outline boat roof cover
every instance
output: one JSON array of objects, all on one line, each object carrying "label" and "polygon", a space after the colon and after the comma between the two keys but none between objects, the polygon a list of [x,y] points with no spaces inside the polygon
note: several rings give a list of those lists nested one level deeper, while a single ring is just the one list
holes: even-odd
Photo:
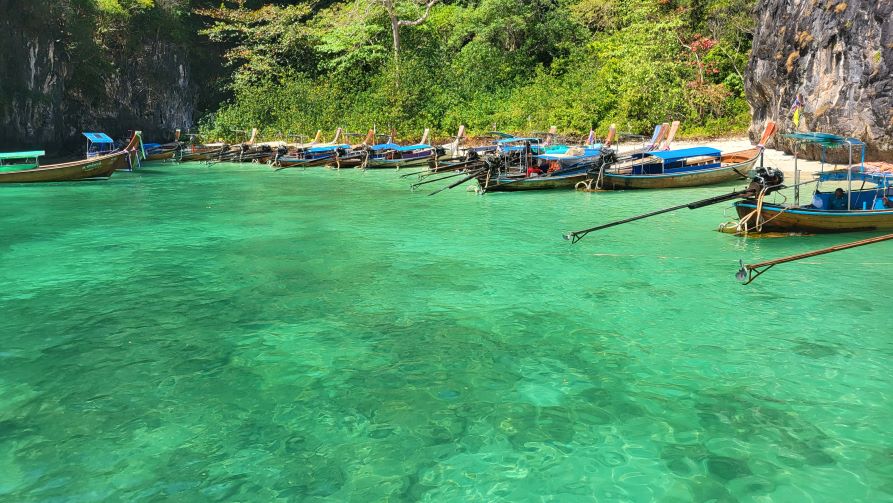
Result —
[{"label": "boat roof cover", "polygon": [[823,182],[832,181],[847,181],[849,175],[849,179],[853,181],[862,181],[877,184],[875,185],[886,187],[893,185],[893,173],[879,169],[874,168],[868,164],[863,167],[856,165],[850,169],[850,175],[846,169],[840,169],[822,172],[818,174],[819,180]]},{"label": "boat roof cover", "polygon": [[597,156],[601,153],[603,145],[601,144],[597,144],[590,146],[586,146],[581,154],[569,154],[567,153],[570,149],[561,153],[554,152],[537,155],[534,157],[544,160],[573,160]]},{"label": "boat roof cover", "polygon": [[82,135],[88,139],[91,143],[102,144],[113,144],[114,142],[111,138],[104,133],[90,132],[83,132]]},{"label": "boat roof cover", "polygon": [[406,152],[416,150],[424,149],[428,149],[432,148],[431,145],[425,144],[415,144],[413,145],[401,146],[394,149],[399,152]]},{"label": "boat roof cover", "polygon": [[395,143],[384,143],[382,144],[377,144],[370,147],[370,150],[375,151],[387,149],[395,149],[401,146]]},{"label": "boat roof cover", "polygon": [[18,152],[0,153],[0,160],[8,160],[27,159],[39,157],[45,155],[45,151],[25,151],[23,152]]},{"label": "boat roof cover", "polygon": [[721,156],[721,151],[711,147],[693,147],[684,149],[661,151],[657,151],[649,152],[648,155],[660,158],[661,159],[666,162],[679,160],[691,157],[702,156]]},{"label": "boat roof cover", "polygon": [[504,138],[496,141],[495,144],[502,144],[518,142],[525,142],[538,143],[541,141],[540,138],[532,137],[510,137]]},{"label": "boat roof cover", "polygon": [[336,150],[340,148],[350,148],[350,145],[344,144],[337,144],[335,145],[329,145],[309,148],[307,151],[312,153],[327,152]]},{"label": "boat roof cover", "polygon": [[815,143],[827,147],[839,147],[849,145],[861,146],[863,143],[857,139],[825,133],[815,132],[805,132],[801,133],[797,133],[785,134],[784,137],[805,143]]}]

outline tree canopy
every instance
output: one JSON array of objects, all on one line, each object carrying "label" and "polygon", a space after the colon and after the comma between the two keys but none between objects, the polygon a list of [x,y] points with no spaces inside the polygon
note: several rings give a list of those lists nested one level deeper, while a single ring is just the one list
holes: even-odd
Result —
[{"label": "tree canopy", "polygon": [[724,134],[742,131],[749,122],[749,109],[744,99],[742,75],[749,53],[753,29],[753,0],[333,0],[305,1],[88,0],[110,18],[123,12],[139,15],[160,9],[190,20],[183,24],[220,50],[224,79],[215,83],[229,98],[202,120],[203,129],[214,136],[226,137],[229,131],[258,127],[270,134],[341,128],[356,129],[396,127],[407,136],[428,126],[445,135],[465,123],[471,131],[544,129],[552,124],[567,132],[586,132],[591,126],[604,131],[611,122],[624,130],[646,131],[659,122],[680,119],[687,134]]}]

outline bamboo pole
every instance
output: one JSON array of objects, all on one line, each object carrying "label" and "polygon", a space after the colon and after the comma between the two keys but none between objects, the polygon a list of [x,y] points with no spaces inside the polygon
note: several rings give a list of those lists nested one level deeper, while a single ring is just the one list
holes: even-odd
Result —
[{"label": "bamboo pole", "polygon": [[736,276],[739,281],[744,281],[746,285],[754,281],[757,277],[776,265],[848,249],[890,240],[893,240],[893,234],[889,234],[834,246],[812,251],[754,264],[742,264]]}]

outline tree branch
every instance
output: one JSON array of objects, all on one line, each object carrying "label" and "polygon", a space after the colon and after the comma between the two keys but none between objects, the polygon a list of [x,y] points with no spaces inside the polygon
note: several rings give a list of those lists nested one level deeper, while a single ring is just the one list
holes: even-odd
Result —
[{"label": "tree branch", "polygon": [[440,0],[429,0],[426,4],[426,9],[423,15],[415,21],[411,21],[403,20],[398,21],[398,26],[416,26],[424,22],[427,18],[433,5],[437,3]]}]

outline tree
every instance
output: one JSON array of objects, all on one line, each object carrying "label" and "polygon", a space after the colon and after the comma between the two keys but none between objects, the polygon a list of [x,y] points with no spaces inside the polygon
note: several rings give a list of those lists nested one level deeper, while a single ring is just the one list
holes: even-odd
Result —
[{"label": "tree", "polygon": [[399,15],[397,11],[398,6],[395,0],[377,0],[384,8],[390,21],[392,33],[393,47],[395,62],[399,64],[400,42],[400,35],[399,28],[405,26],[416,26],[422,24],[428,17],[432,8],[439,0],[429,0],[424,4],[425,10],[420,17],[413,21],[399,19]]}]

